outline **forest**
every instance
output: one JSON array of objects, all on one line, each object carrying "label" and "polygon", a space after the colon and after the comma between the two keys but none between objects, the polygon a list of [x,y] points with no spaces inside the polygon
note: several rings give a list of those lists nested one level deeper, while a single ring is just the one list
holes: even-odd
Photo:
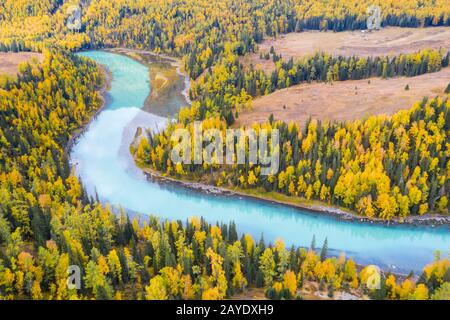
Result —
[{"label": "forest", "polygon": [[[249,234],[238,238],[235,224],[209,225],[202,220],[194,217],[184,223],[180,221],[160,221],[153,216],[142,225],[135,220],[131,221],[123,215],[118,218],[107,208],[88,206],[79,212],[67,212],[58,217],[52,218],[52,232],[56,235],[33,255],[26,250],[19,253],[20,237],[14,232],[14,244],[7,245],[11,259],[0,264],[0,287],[3,298],[62,299],[146,299],[155,300],[178,299],[195,299],[214,300],[227,298],[250,287],[263,287],[269,299],[302,299],[301,290],[306,284],[315,283],[331,297],[338,291],[360,292],[374,299],[407,299],[412,300],[445,299],[450,289],[448,279],[450,263],[437,254],[434,262],[426,266],[417,282],[408,277],[400,282],[394,274],[382,274],[380,286],[382,290],[368,290],[364,284],[371,273],[368,268],[358,268],[352,259],[341,255],[337,258],[327,256],[327,241],[320,249],[316,248],[314,238],[310,248],[286,248],[281,240],[267,247],[262,239],[257,243]],[[68,289],[66,282],[66,271],[71,263],[78,263],[83,266],[84,287],[80,290]]]},{"label": "forest", "polygon": [[[329,254],[327,241],[318,249],[313,238],[310,248],[287,248],[281,240],[269,245],[262,239],[258,241],[246,234],[239,237],[235,223],[210,225],[195,216],[188,221],[159,221],[155,216],[143,221],[138,217],[131,219],[123,213],[117,215],[108,207],[87,196],[82,184],[70,170],[64,150],[72,133],[77,131],[101,104],[97,90],[103,85],[104,80],[98,67],[87,59],[78,57],[65,51],[44,51],[46,61],[40,66],[21,65],[19,78],[0,91],[1,121],[1,164],[0,257],[0,297],[6,299],[222,299],[251,288],[262,288],[269,299],[302,299],[302,287],[314,282],[332,298],[335,293],[346,291],[379,299],[441,299],[448,296],[449,261],[437,253],[435,261],[425,267],[418,281],[410,277],[399,279],[394,274],[382,274],[382,290],[370,291],[363,285],[370,274],[368,269],[355,264],[353,260],[342,255],[338,257]],[[84,286],[81,290],[69,289],[66,284],[67,268],[72,265],[81,265]],[[446,105],[442,101],[430,105],[428,113],[432,119],[442,118],[441,112]],[[418,107],[410,116],[414,120],[422,115]],[[292,135],[294,128],[285,132]]]},{"label": "forest", "polygon": [[[275,37],[280,34],[308,29],[340,31],[366,29],[367,9],[371,4],[381,8],[381,26],[424,27],[450,25],[449,4],[447,0],[360,0],[297,1],[293,0],[270,1],[266,0],[231,0],[217,1],[195,0],[186,1],[180,0],[163,1],[127,0],[110,1],[106,0],[74,1],[47,0],[38,2],[29,0],[1,0],[0,5],[0,41],[14,47],[42,47],[43,43],[60,46],[72,50],[84,48],[111,47],[132,47],[167,53],[184,58],[189,75],[193,78],[197,77],[222,57],[225,50],[230,45],[234,54],[241,55],[254,50],[257,44],[265,37]],[[65,14],[70,6],[79,3],[82,9],[82,26],[80,30],[69,30],[65,24]]]},{"label": "forest", "polygon": [[271,55],[276,63],[276,69],[269,75],[259,69],[254,69],[251,64],[249,69],[244,67],[236,56],[230,55],[212,68],[211,72],[205,74],[192,85],[190,92],[190,98],[195,101],[192,107],[188,110],[182,110],[179,114],[179,121],[185,124],[194,120],[201,120],[219,115],[228,125],[232,125],[240,112],[250,108],[252,98],[272,93],[276,90],[285,88],[306,82],[324,82],[331,83],[338,81],[367,79],[373,77],[390,78],[403,76],[412,77],[427,73],[436,72],[448,66],[450,53],[442,50],[424,50],[411,54],[403,54],[392,57],[387,56],[371,58],[345,57],[333,57],[329,54],[321,53],[295,61],[291,59],[285,61],[272,51]]},{"label": "forest", "polygon": [[[365,29],[369,1],[382,7],[382,26],[425,27],[450,25],[450,3],[445,0],[305,1],[231,0],[217,1],[195,0],[152,1],[138,0],[103,0],[81,1],[82,25],[81,30],[68,30],[65,12],[75,1],[47,0],[0,0],[0,51],[40,51],[46,57],[41,65],[22,64],[17,78],[1,82],[0,95],[0,299],[226,299],[252,288],[261,288],[269,299],[303,299],[303,289],[314,283],[331,298],[340,291],[374,299],[448,299],[450,292],[450,261],[438,253],[416,281],[412,275],[404,277],[382,272],[381,290],[371,291],[365,285],[371,273],[367,267],[357,265],[343,254],[337,257],[328,251],[328,242],[316,245],[314,238],[309,248],[287,247],[281,239],[271,244],[244,234],[239,237],[239,227],[234,224],[209,224],[196,216],[186,221],[162,221],[155,217],[145,219],[116,212],[89,196],[68,162],[67,146],[103,104],[99,91],[106,85],[101,69],[91,61],[70,53],[84,49],[122,47],[144,49],[179,57],[194,83],[190,93],[194,105],[179,112],[177,122],[164,131],[140,140],[134,154],[140,164],[178,178],[199,178],[208,173],[215,185],[276,192],[309,200],[314,199],[348,208],[364,216],[387,220],[432,212],[449,214],[449,102],[446,98],[424,101],[391,117],[381,116],[345,123],[326,123],[310,120],[302,131],[297,124],[282,123],[273,118],[255,128],[280,129],[282,141],[280,173],[272,176],[261,176],[259,167],[249,163],[235,167],[181,165],[169,161],[170,135],[175,128],[192,128],[192,120],[202,120],[204,127],[225,129],[250,105],[252,98],[303,82],[319,81],[328,82],[379,77],[414,76],[448,67],[449,53],[442,50],[429,50],[393,57],[357,58],[333,57],[321,52],[297,61],[283,59],[273,51],[266,56],[276,62],[276,71],[268,75],[251,67],[247,69],[239,61],[240,56],[253,51],[263,38],[309,29],[337,31]],[[72,264],[80,266],[84,285],[80,290],[68,289],[67,270]]]},{"label": "forest", "polygon": [[198,86],[192,88],[190,95],[197,102],[192,110],[180,115],[182,122],[186,117],[200,119],[218,114],[231,125],[238,116],[240,110],[251,104],[251,98],[306,81],[331,81],[367,78],[371,76],[393,77],[398,76],[413,76],[436,71],[448,65],[448,52],[430,50],[397,57],[377,57],[373,59],[332,57],[322,52],[298,61],[285,61],[273,51],[272,60],[277,62],[276,70],[269,76],[258,70],[245,70],[239,61],[239,56],[256,51],[257,44],[267,37],[276,37],[283,33],[314,29],[339,31],[365,29],[369,3],[381,7],[383,26],[422,27],[449,25],[449,4],[444,0],[417,1],[413,0],[393,1],[362,1],[350,0],[344,1],[330,0],[325,2],[285,0],[281,1],[253,0],[238,1],[234,0],[218,1],[195,0],[191,1],[153,1],[125,0],[111,1],[103,0],[81,1],[82,15],[82,29],[70,31],[65,25],[65,13],[75,1],[54,1],[48,0],[38,4],[28,0],[18,1],[5,0],[0,9],[0,50],[22,51],[27,50],[41,51],[44,46],[55,46],[73,50],[110,47],[126,47],[144,49],[180,57],[184,62],[185,69],[192,79],[200,78]]},{"label": "forest", "polygon": [[[246,164],[220,165],[213,159],[212,164],[194,164],[172,163],[170,153],[175,142],[171,138],[172,132],[179,128],[188,128],[194,138],[192,121],[186,125],[180,123],[171,125],[162,133],[149,133],[148,138],[142,137],[135,151],[136,159],[143,165],[176,177],[195,179],[208,176],[210,182],[218,186],[249,188],[261,188],[263,192],[274,191],[308,200],[315,199],[351,209],[366,217],[387,220],[394,218],[404,218],[409,215],[420,215],[430,212],[448,213],[449,175],[449,146],[450,102],[445,98],[419,102],[409,110],[401,111],[391,117],[382,115],[345,123],[332,123],[310,120],[302,132],[297,123],[283,123],[272,119],[263,125],[255,124],[252,128],[258,133],[263,129],[270,133],[273,129],[279,129],[280,145],[273,151],[279,155],[280,165],[278,173],[266,176],[261,175],[261,166],[250,162],[248,136],[235,139],[235,150],[246,150]],[[218,118],[211,118],[203,121],[202,128],[216,128],[222,131],[223,155],[226,151],[225,123]],[[213,141],[204,140],[204,148]],[[214,150],[213,157],[218,155]]]}]

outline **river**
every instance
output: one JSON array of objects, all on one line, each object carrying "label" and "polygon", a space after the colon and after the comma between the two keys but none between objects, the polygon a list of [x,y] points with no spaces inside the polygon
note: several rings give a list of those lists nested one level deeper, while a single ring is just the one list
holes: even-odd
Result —
[{"label": "river", "polygon": [[70,160],[85,186],[89,194],[98,196],[103,203],[108,203],[116,207],[120,206],[130,212],[156,216],[166,219],[179,219],[184,221],[193,216],[202,216],[210,223],[235,221],[239,233],[249,233],[258,241],[263,233],[265,241],[273,242],[278,238],[283,239],[287,245],[309,246],[314,235],[319,248],[327,237],[330,251],[337,254],[342,251],[359,263],[364,264],[373,263],[386,270],[406,273],[411,270],[418,272],[428,263],[432,261],[434,250],[441,250],[443,255],[447,255],[450,248],[450,230],[448,226],[441,227],[401,225],[391,226],[345,221],[332,217],[290,207],[244,198],[199,193],[179,186],[148,181],[144,175],[135,165],[128,149],[138,126],[156,129],[162,129],[168,119],[141,110],[150,92],[148,67],[126,56],[103,51],[92,51],[79,53],[106,66],[112,74],[112,81],[107,106],[90,124],[86,131],[78,140],[71,151]]}]

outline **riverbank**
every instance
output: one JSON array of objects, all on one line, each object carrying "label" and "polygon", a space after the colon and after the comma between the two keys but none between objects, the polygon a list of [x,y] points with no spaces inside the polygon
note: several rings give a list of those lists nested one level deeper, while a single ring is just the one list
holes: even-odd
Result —
[{"label": "riverbank", "polygon": [[327,215],[341,220],[371,224],[394,225],[410,225],[414,226],[425,225],[433,227],[435,226],[446,225],[450,226],[450,217],[441,215],[428,214],[421,216],[410,216],[403,219],[395,218],[391,220],[385,220],[377,218],[370,218],[359,215],[346,208],[328,205],[316,200],[308,200],[297,197],[291,197],[275,192],[266,192],[261,190],[219,187],[204,184],[184,179],[179,179],[172,177],[168,177],[150,168],[139,166],[148,179],[153,179],[165,183],[169,183],[181,186],[201,193],[228,196],[239,197],[291,207],[297,209],[310,211],[319,214]]},{"label": "riverbank", "polygon": [[109,102],[109,93],[108,93],[111,88],[112,75],[110,71],[106,67],[102,65],[98,65],[102,73],[104,80],[102,87],[97,91],[100,99],[101,103],[100,107],[95,110],[82,125],[82,126],[73,132],[65,148],[66,155],[69,155],[78,138],[84,134],[88,127],[91,122],[102,112]]}]

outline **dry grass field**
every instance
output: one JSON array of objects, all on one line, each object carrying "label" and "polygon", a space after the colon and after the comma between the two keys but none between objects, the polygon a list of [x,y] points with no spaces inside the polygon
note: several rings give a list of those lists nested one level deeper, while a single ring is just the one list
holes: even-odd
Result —
[{"label": "dry grass field", "polygon": [[443,48],[450,49],[450,27],[422,28],[403,28],[391,27],[373,32],[354,31],[338,32],[339,33],[329,32],[309,31],[298,33],[291,33],[282,35],[275,39],[267,39],[260,44],[258,53],[252,54],[242,58],[242,62],[247,65],[252,64],[261,68],[266,71],[270,71],[274,69],[274,65],[272,60],[265,60],[260,58],[259,52],[269,52],[271,47],[273,46],[277,54],[281,54],[284,59],[297,58],[319,51],[327,52],[333,55],[352,56],[366,56],[397,55],[401,53],[412,53],[427,48]]},{"label": "dry grass field", "polygon": [[[268,95],[255,99],[250,110],[240,113],[236,125],[249,125],[255,122],[266,122],[271,114],[274,114],[275,119],[279,120],[300,122],[301,127],[309,117],[325,120],[325,119],[338,121],[358,119],[363,118],[368,115],[381,114],[391,115],[401,109],[408,109],[416,102],[426,96],[431,97],[444,94],[444,90],[450,82],[450,67],[438,72],[411,78],[404,77],[387,79],[375,78],[362,80],[334,82],[333,84],[319,83],[303,84],[280,90]],[[411,90],[404,90],[408,84]]]},{"label": "dry grass field", "polygon": [[41,63],[43,60],[43,55],[39,53],[29,52],[23,52],[17,53],[9,52],[5,53],[0,51],[0,75],[5,74],[12,77],[16,76],[19,70],[19,65],[24,62],[28,62]]}]

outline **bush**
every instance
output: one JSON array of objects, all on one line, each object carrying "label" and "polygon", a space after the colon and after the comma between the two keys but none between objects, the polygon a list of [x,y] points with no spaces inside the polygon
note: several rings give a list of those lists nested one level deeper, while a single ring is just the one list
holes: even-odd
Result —
[{"label": "bush", "polygon": [[278,296],[274,288],[272,287],[270,287],[266,290],[265,295],[266,297],[271,300],[277,300],[278,298]]}]

